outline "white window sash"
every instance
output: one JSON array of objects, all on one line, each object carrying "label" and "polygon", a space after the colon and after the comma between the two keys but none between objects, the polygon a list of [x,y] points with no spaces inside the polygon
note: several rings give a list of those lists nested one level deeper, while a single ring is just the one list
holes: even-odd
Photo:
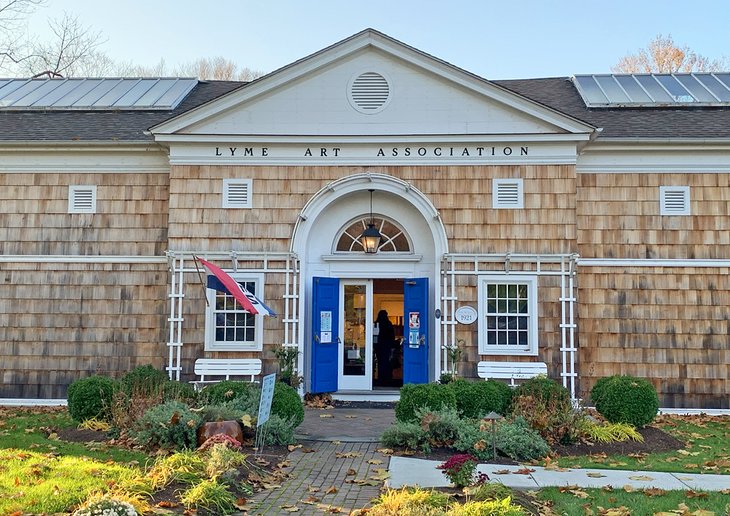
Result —
[{"label": "white window sash", "polygon": [[[205,314],[205,351],[261,351],[263,348],[263,327],[264,323],[262,315],[255,315],[254,342],[228,342],[216,340],[216,290],[207,287],[206,282],[206,294],[208,301]],[[256,291],[255,295],[261,299],[265,299],[264,294],[264,273],[229,273],[232,278],[241,283],[250,282],[254,282],[256,286]],[[231,311],[226,311],[222,313],[231,313]]]},{"label": "white window sash", "polygon": [[[533,356],[538,355],[538,317],[537,294],[537,277],[530,275],[504,274],[500,275],[478,275],[478,310],[479,314],[478,327],[478,341],[479,355],[500,355]],[[487,286],[492,284],[504,285],[527,284],[528,295],[528,310],[527,314],[528,326],[528,346],[503,344],[487,345]],[[519,317],[525,317],[524,315],[514,314],[504,314]]]}]

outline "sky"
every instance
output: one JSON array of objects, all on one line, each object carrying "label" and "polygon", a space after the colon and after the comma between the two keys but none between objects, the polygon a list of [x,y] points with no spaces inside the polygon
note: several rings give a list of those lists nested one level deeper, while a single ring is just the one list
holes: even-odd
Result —
[{"label": "sky", "polygon": [[78,16],[82,23],[103,34],[106,41],[100,48],[116,60],[148,66],[156,65],[162,57],[169,67],[201,57],[223,56],[256,71],[270,72],[369,27],[487,79],[500,79],[563,76],[585,73],[607,73],[620,58],[645,46],[658,34],[671,35],[676,43],[712,59],[730,55],[730,0],[602,0],[510,0],[494,1],[440,0],[364,0],[259,0],[47,0],[47,4],[29,18],[29,31],[42,37],[48,34],[47,18],[60,17],[64,11]]}]

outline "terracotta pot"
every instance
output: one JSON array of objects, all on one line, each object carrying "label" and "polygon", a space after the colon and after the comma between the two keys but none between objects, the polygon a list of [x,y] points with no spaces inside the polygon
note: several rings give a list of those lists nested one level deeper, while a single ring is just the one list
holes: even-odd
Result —
[{"label": "terracotta pot", "polygon": [[222,434],[227,435],[237,440],[238,442],[243,443],[244,439],[243,433],[240,424],[236,421],[227,421],[221,421],[204,423],[198,428],[197,435],[197,442],[199,447],[209,438],[217,434]]}]

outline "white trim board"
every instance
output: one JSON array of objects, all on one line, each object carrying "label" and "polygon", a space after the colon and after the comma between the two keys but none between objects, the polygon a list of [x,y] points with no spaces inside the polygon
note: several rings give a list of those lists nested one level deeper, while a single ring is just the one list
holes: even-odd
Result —
[{"label": "white trim board", "polygon": [[694,142],[680,145],[668,142],[664,144],[637,143],[633,145],[623,144],[608,144],[598,142],[584,148],[576,163],[576,173],[595,173],[730,173],[730,146],[725,143],[717,144],[713,142]]},{"label": "white trim board", "polygon": [[0,263],[100,263],[133,264],[167,264],[168,260],[166,256],[154,256],[104,255],[0,255]]},{"label": "white trim board", "polygon": [[78,147],[72,146],[42,147],[26,146],[0,147],[0,173],[148,173],[169,173],[170,169],[167,150],[162,147],[153,145],[144,147],[140,146],[125,148],[114,146],[105,147],[101,146]]},{"label": "white trim board", "polygon": [[0,398],[0,406],[14,406],[18,407],[25,406],[67,406],[67,399],[45,399],[31,398],[27,399],[19,398]]},{"label": "white trim board", "polygon": [[577,258],[577,265],[581,267],[684,267],[723,268],[730,267],[730,260],[718,259],[625,259],[603,258]]}]

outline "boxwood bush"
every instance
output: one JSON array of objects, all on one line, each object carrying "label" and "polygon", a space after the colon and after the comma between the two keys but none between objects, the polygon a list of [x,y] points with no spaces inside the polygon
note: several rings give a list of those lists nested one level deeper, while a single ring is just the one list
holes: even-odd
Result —
[{"label": "boxwood bush", "polygon": [[249,382],[227,380],[206,386],[201,393],[201,398],[208,404],[214,404],[216,405],[232,401],[236,399],[243,398],[249,399],[253,396],[258,396],[257,392],[260,388]]},{"label": "boxwood bush", "polygon": [[111,378],[100,376],[91,376],[89,377],[77,380],[69,386],[67,396],[69,413],[74,420],[81,422],[88,419],[95,418],[107,419],[109,415],[112,403],[114,393],[119,387],[119,383]]},{"label": "boxwood bush", "polygon": [[407,422],[417,422],[416,410],[424,408],[436,411],[445,408],[457,408],[456,397],[453,389],[447,385],[433,384],[406,384],[400,390],[400,400],[396,403],[395,414],[398,421]]},{"label": "boxwood bush", "polygon": [[190,410],[189,406],[177,401],[170,401],[154,407],[146,411],[143,417],[130,430],[130,435],[137,443],[148,448],[177,449],[194,448],[197,442],[196,431],[201,422],[200,416]]},{"label": "boxwood bush", "polygon": [[512,390],[505,383],[493,380],[481,381],[468,381],[461,378],[448,383],[448,387],[454,391],[457,411],[461,417],[478,419],[493,411],[503,415],[507,414],[512,396]]},{"label": "boxwood bush", "polygon": [[658,413],[659,403],[658,396],[654,387],[648,380],[629,376],[612,376],[598,381],[591,392],[591,399],[595,402],[596,410],[611,423],[627,423],[637,427],[642,427],[652,422]]},{"label": "boxwood bush", "polygon": [[297,391],[290,386],[280,382],[276,382],[271,409],[271,413],[291,422],[294,428],[298,427],[304,420],[304,408],[302,400]]},{"label": "boxwood bush", "polygon": [[496,445],[499,451],[516,460],[534,460],[543,458],[551,451],[548,445],[538,432],[531,428],[527,421],[521,417],[517,417],[511,422],[506,421],[497,425],[496,434]]}]

